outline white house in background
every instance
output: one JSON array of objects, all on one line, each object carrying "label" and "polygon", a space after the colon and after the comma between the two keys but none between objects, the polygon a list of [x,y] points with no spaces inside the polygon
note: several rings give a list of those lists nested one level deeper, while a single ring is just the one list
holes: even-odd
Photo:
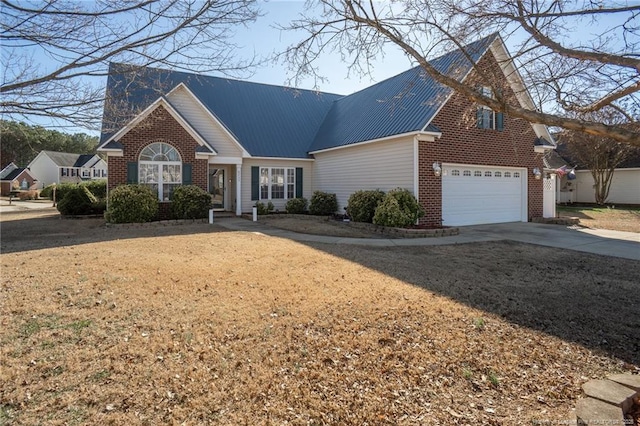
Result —
[{"label": "white house in background", "polygon": [[27,167],[36,178],[41,186],[44,187],[54,183],[58,184],[63,183],[78,183],[83,181],[105,179],[107,178],[107,163],[95,154],[82,154],[66,153],[50,151],[41,151],[29,164]]},{"label": "white house in background", "polygon": [[[571,179],[565,174],[557,178],[556,193],[556,199],[558,204],[585,203],[595,203],[595,183],[590,170],[580,167],[575,160],[571,158],[564,146],[559,142],[557,151],[547,152],[544,159],[545,165],[545,170],[559,169],[564,166],[567,171],[574,169],[576,178]],[[621,204],[640,205],[640,155],[635,155],[618,166],[614,172],[607,202],[609,204]]]}]

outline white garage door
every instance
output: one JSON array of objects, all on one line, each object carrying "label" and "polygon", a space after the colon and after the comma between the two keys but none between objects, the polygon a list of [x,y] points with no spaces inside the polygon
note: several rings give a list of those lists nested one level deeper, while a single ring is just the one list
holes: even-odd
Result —
[{"label": "white garage door", "polygon": [[527,221],[526,204],[526,168],[508,168],[502,167],[444,164],[442,178],[442,207],[443,225],[450,226],[458,226],[523,221]]}]

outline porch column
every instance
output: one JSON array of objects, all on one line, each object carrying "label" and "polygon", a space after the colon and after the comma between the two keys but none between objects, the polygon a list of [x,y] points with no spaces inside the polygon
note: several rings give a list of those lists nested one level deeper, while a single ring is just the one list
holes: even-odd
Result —
[{"label": "porch column", "polygon": [[236,168],[236,215],[239,216],[242,214],[242,205],[241,198],[242,190],[241,192],[242,182],[242,165],[237,163]]}]

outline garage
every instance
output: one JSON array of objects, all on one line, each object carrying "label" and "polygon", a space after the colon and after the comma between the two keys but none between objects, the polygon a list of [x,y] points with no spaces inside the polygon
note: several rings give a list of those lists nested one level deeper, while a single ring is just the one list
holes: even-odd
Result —
[{"label": "garage", "polygon": [[526,175],[526,168],[514,168],[494,166],[443,164],[442,169],[442,210],[443,226],[459,226],[523,221],[527,222]]}]

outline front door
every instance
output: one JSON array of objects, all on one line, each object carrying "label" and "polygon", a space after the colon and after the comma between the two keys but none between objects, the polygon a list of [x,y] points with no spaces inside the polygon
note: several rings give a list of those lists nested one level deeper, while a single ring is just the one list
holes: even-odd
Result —
[{"label": "front door", "polygon": [[220,210],[224,210],[226,206],[225,205],[225,192],[226,188],[225,183],[225,176],[226,172],[225,168],[215,167],[210,166],[209,171],[209,191],[212,197],[213,209]]}]

